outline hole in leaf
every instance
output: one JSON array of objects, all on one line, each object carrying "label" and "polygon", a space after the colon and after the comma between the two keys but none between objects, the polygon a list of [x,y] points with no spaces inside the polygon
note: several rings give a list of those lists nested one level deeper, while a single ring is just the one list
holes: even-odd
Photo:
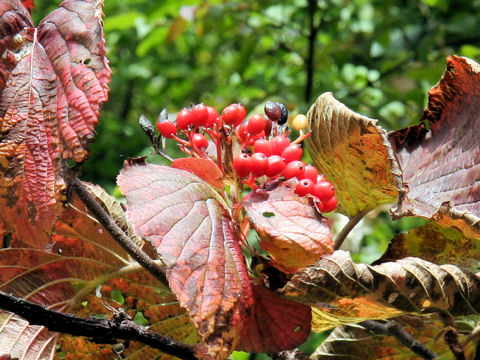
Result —
[{"label": "hole in leaf", "polygon": [[302,329],[300,328],[302,327],[298,326],[293,330],[294,332],[295,333],[296,333],[300,331]]},{"label": "hole in leaf", "polygon": [[77,164],[73,159],[66,159],[65,161],[66,165],[70,168],[74,168]]},{"label": "hole in leaf", "polygon": [[268,218],[276,216],[275,215],[275,213],[266,211],[267,212],[263,212],[262,216],[263,214],[263,216]]},{"label": "hole in leaf", "polygon": [[133,321],[137,324],[143,326],[148,326],[149,324],[149,320],[144,316],[142,312],[137,312],[134,317]]},{"label": "hole in leaf", "polygon": [[125,300],[122,294],[119,290],[112,290],[111,294],[111,298],[115,301],[120,304],[124,304],[125,302]]},{"label": "hole in leaf", "polygon": [[10,233],[9,233],[5,235],[4,234],[2,241],[2,248],[9,248],[11,243],[11,239],[12,237]]},{"label": "hole in leaf", "polygon": [[83,60],[83,64],[87,65],[91,63],[91,58],[85,58],[87,59]]}]

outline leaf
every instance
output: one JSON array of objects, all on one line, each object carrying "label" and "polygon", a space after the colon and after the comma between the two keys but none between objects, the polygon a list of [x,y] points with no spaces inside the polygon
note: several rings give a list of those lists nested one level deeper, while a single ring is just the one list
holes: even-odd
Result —
[{"label": "leaf", "polygon": [[[111,311],[105,304],[118,307],[120,305],[111,300],[113,294],[120,292],[125,301],[122,307],[133,317],[140,310],[150,322],[150,328],[187,343],[195,343],[197,339],[196,332],[185,311],[165,285],[161,283],[130,258],[128,254],[117,243],[88,212],[80,200],[75,197],[55,224],[55,233],[48,248],[35,248],[33,242],[30,247],[28,241],[12,238],[11,248],[0,249],[0,291],[12,294],[58,310],[86,317],[97,314],[111,315]],[[64,354],[85,355],[92,359],[113,358],[112,345],[102,345],[91,343],[86,339],[63,334],[53,333],[40,326],[29,326],[27,322],[15,315],[0,311],[0,349],[7,349],[12,356],[22,359],[34,358],[43,359],[53,359],[57,343]],[[158,351],[142,344],[131,342],[124,352],[128,359],[161,358],[170,358]],[[96,194],[105,207],[117,220],[119,226],[125,229],[125,214],[117,202],[113,207],[113,199],[98,187],[94,187]],[[96,297],[99,292],[103,297]]]},{"label": "leaf", "polygon": [[422,124],[393,132],[389,137],[403,172],[403,180],[410,191],[400,198],[394,213],[396,218],[415,215],[434,220],[445,227],[458,227],[468,237],[479,237],[480,233],[478,222],[480,214],[480,186],[478,182],[480,178],[479,166],[480,160],[480,145],[477,134],[472,129],[480,128],[480,120],[477,115],[480,101],[480,91],[477,84],[480,79],[480,66],[470,59],[452,56],[447,59],[447,68],[441,80],[429,93],[429,104],[423,115]]},{"label": "leaf", "polygon": [[107,98],[110,70],[106,59],[102,29],[102,1],[65,1],[35,28],[29,13],[15,0],[4,0],[0,6],[0,26],[3,30],[0,51],[3,55],[0,62],[0,195],[4,200],[0,207],[2,212],[20,212],[32,222],[37,221],[50,231],[62,202],[66,201],[65,158],[81,162],[88,156],[88,144],[95,138],[94,128],[98,121],[100,106]]},{"label": "leaf", "polygon": [[35,7],[34,0],[22,0],[22,3],[25,8],[31,13]]},{"label": "leaf", "polygon": [[347,251],[337,251],[330,255],[325,256],[314,266],[308,267],[293,276],[281,293],[292,299],[313,306],[313,331],[319,331],[343,324],[355,323],[370,319],[386,319],[409,313],[427,313],[442,310],[454,316],[480,313],[480,280],[475,274],[452,265],[439,266],[421,259],[411,257],[374,266],[354,263]]},{"label": "leaf", "polygon": [[237,349],[249,352],[278,352],[291,349],[305,342],[310,334],[311,311],[309,307],[293,301],[280,297],[261,285],[253,285],[252,286],[254,302],[253,308],[242,330],[242,336],[241,341]]},{"label": "leaf", "polygon": [[300,268],[313,264],[324,255],[333,253],[333,241],[328,220],[317,212],[310,199],[300,197],[294,193],[295,181],[287,181],[266,189],[259,189],[249,194],[244,198],[243,203],[248,218],[261,238],[260,247],[271,255],[271,264],[284,272],[292,273]]},{"label": "leaf", "polygon": [[480,244],[478,240],[465,237],[462,232],[454,228],[445,228],[434,222],[430,222],[424,226],[410,231],[406,234],[399,234],[391,241],[386,252],[378,262],[394,261],[406,257],[411,256],[420,257],[425,260],[438,264],[446,264],[451,263],[466,268],[474,272],[479,271],[480,253]]},{"label": "leaf", "polygon": [[[311,360],[326,360],[343,359],[347,358],[353,360],[399,360],[422,359],[417,354],[417,356],[407,347],[403,345],[395,338],[387,335],[374,333],[366,329],[359,324],[343,326],[337,327],[325,340],[317,350],[311,356]],[[408,332],[412,334],[414,338],[438,355],[438,360],[448,360],[452,359],[452,353],[445,341],[441,338],[442,332],[445,326],[442,322],[434,319],[418,318],[414,318],[407,321],[398,320]],[[471,342],[465,348],[466,359],[472,359],[475,351],[474,347]]]},{"label": "leaf", "polygon": [[188,22],[184,17],[180,16],[178,16],[172,23],[169,28],[169,29],[167,37],[167,43],[169,43],[174,42],[177,38],[183,34],[187,26]]},{"label": "leaf", "polygon": [[171,166],[175,168],[182,169],[190,172],[196,175],[216,188],[222,190],[224,189],[224,186],[222,178],[223,175],[220,169],[211,161],[206,159],[196,158],[190,158],[182,158],[176,159],[172,162]]},{"label": "leaf", "polygon": [[166,268],[170,287],[177,296],[181,305],[187,309],[199,333],[207,344],[209,355],[223,360],[232,352],[239,340],[241,327],[248,309],[252,303],[251,288],[236,232],[223,200],[211,186],[192,173],[171,167],[148,164],[127,163],[117,179],[122,192],[127,197],[128,209],[127,214],[139,234],[153,244]]},{"label": "leaf", "polygon": [[376,121],[355,113],[333,97],[331,93],[324,93],[316,101],[307,114],[310,129],[313,133],[306,141],[313,162],[319,171],[324,173],[328,179],[337,188],[336,196],[339,202],[337,210],[350,217],[373,208],[381,204],[395,202],[399,190],[402,191],[401,174],[383,129],[376,125]]}]

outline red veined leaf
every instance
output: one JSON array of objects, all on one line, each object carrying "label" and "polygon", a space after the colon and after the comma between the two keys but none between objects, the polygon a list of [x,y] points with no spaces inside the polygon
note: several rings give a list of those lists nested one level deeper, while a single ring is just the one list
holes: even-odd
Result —
[{"label": "red veined leaf", "polygon": [[88,156],[88,143],[94,140],[94,128],[98,121],[100,105],[107,99],[110,70],[106,59],[102,29],[102,0],[66,0],[35,28],[30,15],[18,0],[3,0],[0,5],[0,28],[3,29],[0,51],[3,55],[0,62],[0,195],[3,199],[2,212],[11,211],[23,213],[31,221],[38,221],[49,229],[53,224],[60,206],[55,206],[66,200],[66,188],[64,159],[72,159],[79,163]]},{"label": "red veined leaf", "polygon": [[333,253],[333,242],[328,220],[320,214],[314,207],[311,200],[305,197],[300,197],[294,193],[296,179],[273,185],[270,189],[259,189],[246,196],[243,202],[248,218],[255,228],[261,239],[260,245],[264,251],[268,251],[272,259],[272,265],[285,272],[292,273],[300,268],[313,264],[323,255]]},{"label": "red veined leaf", "polygon": [[128,208],[127,215],[140,235],[150,241],[157,250],[160,258],[165,264],[170,287],[178,297],[180,304],[189,310],[191,317],[208,348],[208,355],[224,360],[233,350],[239,341],[241,327],[252,302],[251,290],[244,260],[239,247],[239,240],[226,206],[216,191],[208,184],[192,173],[171,167],[131,162],[125,166],[118,177],[118,183],[127,200]]},{"label": "red veined leaf", "polygon": [[311,312],[310,307],[276,295],[262,285],[252,285],[252,288],[254,301],[254,305],[251,313],[242,329],[242,339],[237,349],[250,352],[278,352],[293,348],[305,342],[310,334]]},{"label": "red veined leaf", "polygon": [[471,130],[480,128],[480,119],[478,115],[478,109],[480,105],[480,90],[478,86],[480,79],[480,66],[472,60],[456,56],[452,56],[447,59],[448,63],[446,71],[441,80],[429,93],[429,104],[423,115],[422,124],[393,132],[389,136],[403,173],[403,181],[408,187],[408,193],[401,197],[394,215],[398,218],[407,215],[415,215],[435,220],[443,226],[460,228],[466,236],[477,237],[480,232],[478,227],[480,211],[480,146],[477,133]]},{"label": "red veined leaf", "polygon": [[219,189],[223,189],[224,187],[222,177],[223,175],[219,168],[211,161],[206,159],[194,158],[190,158],[182,158],[176,159],[172,162],[171,166],[175,168],[182,169],[190,172],[198,176],[202,179],[207,182],[211,185]]}]

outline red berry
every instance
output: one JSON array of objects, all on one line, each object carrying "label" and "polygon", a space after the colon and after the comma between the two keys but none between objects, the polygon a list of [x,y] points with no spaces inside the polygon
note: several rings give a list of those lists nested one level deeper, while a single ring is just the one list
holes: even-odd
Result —
[{"label": "red berry", "polygon": [[286,147],[290,145],[290,140],[287,136],[283,135],[279,135],[277,136],[276,136],[270,141],[271,145],[272,154],[275,155],[281,155],[283,151]]},{"label": "red berry", "polygon": [[173,121],[169,120],[159,120],[156,124],[157,128],[161,135],[165,137],[166,138],[171,138],[175,136],[177,132],[177,129]]},{"label": "red berry", "polygon": [[251,116],[248,121],[248,130],[251,135],[255,135],[265,130],[266,122],[266,118],[260,114],[256,114],[252,116]]},{"label": "red berry", "polygon": [[286,179],[290,179],[296,177],[297,179],[301,179],[304,172],[305,164],[301,161],[296,160],[289,163],[285,166],[284,172],[284,176]]},{"label": "red berry", "polygon": [[314,184],[310,179],[301,179],[296,186],[295,191],[296,194],[300,196],[304,196],[313,192]]},{"label": "red berry", "polygon": [[247,123],[242,123],[239,127],[237,131],[237,135],[239,139],[240,143],[244,143],[247,138],[248,134]]},{"label": "red berry", "polygon": [[206,123],[204,126],[207,128],[213,128],[216,123],[218,118],[219,118],[219,115],[216,109],[210,106],[207,106],[208,114],[208,118]]},{"label": "red berry", "polygon": [[193,125],[193,117],[191,111],[186,108],[183,108],[177,115],[176,121],[177,125],[180,130],[184,130],[188,128],[189,126]]},{"label": "red berry", "polygon": [[318,175],[317,178],[316,183],[326,182],[327,181],[324,175],[322,174]]},{"label": "red berry", "polygon": [[251,170],[251,159],[249,155],[244,153],[241,153],[235,157],[233,161],[233,168],[239,177],[243,178],[248,176]]},{"label": "red berry", "polygon": [[333,197],[328,200],[329,201],[323,202],[323,208],[322,212],[327,213],[335,210],[337,206],[337,201],[336,197]]},{"label": "red berry", "polygon": [[274,121],[278,121],[281,117],[281,109],[277,102],[268,102],[265,104],[264,111],[268,118]]},{"label": "red berry", "polygon": [[207,107],[203,104],[198,104],[197,103],[191,111],[191,112],[193,119],[193,125],[198,126],[196,127],[205,126],[208,120],[209,114]]},{"label": "red berry", "polygon": [[312,165],[308,164],[309,165],[305,165],[304,172],[302,178],[309,179],[313,181],[311,182],[317,183],[317,179],[318,173],[317,169]]},{"label": "red berry", "polygon": [[332,198],[335,194],[335,190],[332,184],[328,182],[324,181],[325,182],[316,183],[314,187],[313,194],[315,196],[321,201],[325,203],[327,201]]},{"label": "red berry", "polygon": [[272,120],[271,120],[268,118],[266,118],[265,133],[267,138],[268,137],[270,136],[273,124]]},{"label": "red berry", "polygon": [[300,160],[303,154],[303,150],[300,145],[296,144],[291,144],[284,149],[281,154],[282,157],[285,158],[286,162],[289,163],[293,161]]},{"label": "red berry", "polygon": [[222,113],[221,117],[224,123],[231,126],[236,126],[241,123],[244,119],[246,114],[246,110],[244,106],[240,104],[235,103],[227,106],[222,112]]},{"label": "red berry", "polygon": [[269,141],[265,139],[259,139],[255,141],[254,146],[254,152],[257,153],[262,153],[267,156],[267,157],[271,155],[271,145]]},{"label": "red berry", "polygon": [[273,155],[268,157],[268,168],[266,174],[269,177],[273,177],[277,175],[281,174],[284,169],[286,164],[284,159],[278,155]]},{"label": "red berry", "polygon": [[195,133],[192,138],[192,143],[198,148],[202,150],[207,148],[208,146],[208,141],[205,135],[199,133]]},{"label": "red berry", "polygon": [[251,171],[253,175],[258,177],[261,176],[265,175],[267,171],[269,166],[269,162],[267,157],[262,153],[254,153],[251,157]]}]

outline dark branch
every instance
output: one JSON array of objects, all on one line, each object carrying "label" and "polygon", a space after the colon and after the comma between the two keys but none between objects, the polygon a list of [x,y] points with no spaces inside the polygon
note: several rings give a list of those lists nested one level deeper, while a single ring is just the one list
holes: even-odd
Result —
[{"label": "dark branch", "polygon": [[338,250],[339,249],[350,232],[361,220],[370,210],[371,209],[367,209],[362,211],[361,211],[349,219],[348,223],[344,226],[344,227],[338,234],[335,240],[334,250]]},{"label": "dark branch", "polygon": [[384,334],[390,335],[395,337],[401,343],[406,346],[413,352],[424,359],[429,360],[435,359],[439,356],[427,348],[420,342],[414,337],[410,334],[394,320],[384,322],[372,320],[367,320],[360,323],[363,327],[375,333]]},{"label": "dark branch", "polygon": [[29,322],[30,325],[38,325],[45,326],[49,330],[55,332],[67,333],[76,336],[86,336],[92,341],[98,343],[111,344],[118,343],[117,339],[131,340],[138,341],[150,346],[170,355],[186,360],[195,360],[194,350],[192,346],[181,343],[134,323],[126,313],[120,313],[112,320],[90,318],[86,319],[79,318],[73,315],[50,310],[40,305],[21,299],[0,292],[0,306],[3,310],[17,314]]},{"label": "dark branch", "polygon": [[115,222],[105,209],[101,205],[85,186],[80,179],[75,176],[72,181],[72,186],[74,190],[86,206],[94,216],[120,245],[146,270],[163,283],[168,284],[166,279],[165,270],[151,259],[145,252],[138,247],[135,243]]}]

